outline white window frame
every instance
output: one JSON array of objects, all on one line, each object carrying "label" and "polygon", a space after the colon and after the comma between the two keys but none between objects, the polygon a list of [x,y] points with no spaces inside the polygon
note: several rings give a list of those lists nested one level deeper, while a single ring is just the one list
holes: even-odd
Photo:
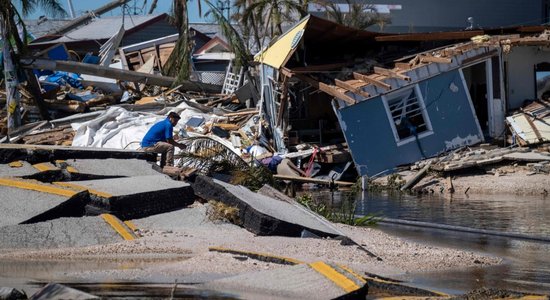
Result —
[{"label": "white window frame", "polygon": [[418,84],[416,84],[412,87],[406,88],[395,92],[384,95],[382,95],[382,101],[384,105],[386,112],[394,137],[397,146],[401,146],[415,141],[416,139],[415,135],[401,139],[397,131],[389,105],[389,101],[393,100],[406,93],[413,89],[416,96],[427,130],[418,134],[418,140],[434,134],[431,122],[426,110],[424,100]]}]

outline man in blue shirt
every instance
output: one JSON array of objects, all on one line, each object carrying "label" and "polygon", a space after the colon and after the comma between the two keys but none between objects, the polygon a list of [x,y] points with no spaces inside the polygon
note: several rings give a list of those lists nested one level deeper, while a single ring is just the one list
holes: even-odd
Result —
[{"label": "man in blue shirt", "polygon": [[175,112],[170,112],[166,119],[155,124],[151,127],[144,137],[141,143],[141,147],[146,152],[161,153],[161,167],[168,166],[173,166],[174,162],[174,147],[176,146],[181,149],[185,149],[187,145],[174,141],[173,136],[173,127],[177,124],[181,117]]}]

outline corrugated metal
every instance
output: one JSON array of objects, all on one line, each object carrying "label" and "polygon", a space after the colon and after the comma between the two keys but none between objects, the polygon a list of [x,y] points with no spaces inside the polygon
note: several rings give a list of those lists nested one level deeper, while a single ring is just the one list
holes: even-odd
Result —
[{"label": "corrugated metal", "polygon": [[[65,42],[66,43],[78,41],[108,39],[116,33],[123,23],[123,16],[115,16],[113,17],[108,17],[94,18],[91,22],[76,29],[53,41],[43,42],[48,44]],[[137,16],[133,15],[124,17],[124,29],[128,31],[147,22],[159,17],[159,15],[155,15]],[[35,43],[39,45],[43,43]]]},{"label": "corrugated metal", "polygon": [[524,107],[523,112],[506,118],[507,121],[513,132],[518,138],[518,144],[523,145],[536,144],[550,141],[550,101],[542,101],[540,100]]},{"label": "corrugated metal", "polygon": [[132,33],[126,34],[123,39],[121,45],[125,46],[141,42],[160,38],[178,33],[175,27],[171,25],[165,20],[159,21],[144,27],[143,28]]}]

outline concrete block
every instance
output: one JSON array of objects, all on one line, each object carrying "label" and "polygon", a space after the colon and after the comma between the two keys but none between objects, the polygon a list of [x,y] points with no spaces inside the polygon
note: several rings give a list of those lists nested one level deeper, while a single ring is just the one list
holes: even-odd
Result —
[{"label": "concrete block", "polygon": [[200,285],[200,287],[237,294],[245,298],[294,299],[339,299],[343,298],[356,299],[365,299],[366,295],[368,291],[368,287],[365,280],[348,272],[343,271],[339,268],[322,262],[316,262],[308,264],[301,264],[293,266],[284,267],[272,270],[248,273],[236,276],[213,281]]},{"label": "concrete block", "polygon": [[40,172],[29,163],[25,161],[13,161],[13,162],[2,164],[0,164],[0,177],[19,177],[31,175]]},{"label": "concrete block", "polygon": [[164,174],[155,175],[117,178],[84,181],[64,182],[56,183],[61,186],[74,188],[76,190],[87,190],[90,194],[90,201],[86,208],[86,214],[91,215],[97,215],[103,213],[110,213],[124,220],[141,218],[156,214],[163,213],[183,208],[194,202],[195,197],[190,184],[179,181],[174,181]]},{"label": "concrete block", "polygon": [[63,161],[58,161],[57,164],[72,173],[76,173],[89,175],[119,177],[145,176],[150,175],[157,175],[160,173],[153,169],[153,164],[144,160],[135,158],[125,159],[118,159],[108,158],[106,159],[71,159]]},{"label": "concrete block", "polygon": [[198,176],[193,186],[193,188],[196,194],[206,200],[214,200],[219,201],[231,206],[236,206],[239,210],[239,216],[243,226],[248,230],[256,234],[261,235],[301,236],[302,231],[305,229],[314,233],[320,236],[327,236],[334,237],[340,234],[322,222],[315,216],[303,210],[297,208],[292,204],[255,193],[242,186],[237,186],[204,176]]},{"label": "concrete block", "polygon": [[550,161],[550,156],[539,153],[531,152],[515,152],[517,153],[512,153],[504,155],[504,158],[509,160],[524,161],[533,162],[546,161]]},{"label": "concrete block", "polygon": [[95,217],[65,218],[61,218],[49,221],[32,224],[14,225],[0,227],[0,249],[44,249],[74,247],[81,247],[102,244],[116,243],[137,238],[132,230],[121,221],[112,216],[105,218],[108,216],[97,216]]},{"label": "concrete block", "polygon": [[63,188],[50,184],[43,183],[32,180],[9,178],[0,178],[0,226],[39,222],[62,217],[73,217],[82,216],[84,212],[84,208],[88,200],[88,192],[80,192]]},{"label": "concrete block", "polygon": [[76,159],[93,158],[97,159],[116,158],[124,159],[127,158],[133,158],[147,160],[152,162],[156,161],[156,155],[152,153],[147,153],[140,151],[115,149],[101,148],[77,147],[59,146],[37,145],[11,144],[0,144],[0,164],[4,164],[19,160],[27,161],[32,164],[47,162],[63,159]]}]

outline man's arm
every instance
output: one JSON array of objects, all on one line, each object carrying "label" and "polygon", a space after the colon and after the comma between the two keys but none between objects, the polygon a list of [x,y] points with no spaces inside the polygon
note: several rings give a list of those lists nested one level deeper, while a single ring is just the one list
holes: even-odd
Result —
[{"label": "man's arm", "polygon": [[185,144],[177,142],[172,138],[168,138],[170,139],[167,139],[167,143],[171,144],[172,145],[181,149],[185,149],[187,146]]}]

